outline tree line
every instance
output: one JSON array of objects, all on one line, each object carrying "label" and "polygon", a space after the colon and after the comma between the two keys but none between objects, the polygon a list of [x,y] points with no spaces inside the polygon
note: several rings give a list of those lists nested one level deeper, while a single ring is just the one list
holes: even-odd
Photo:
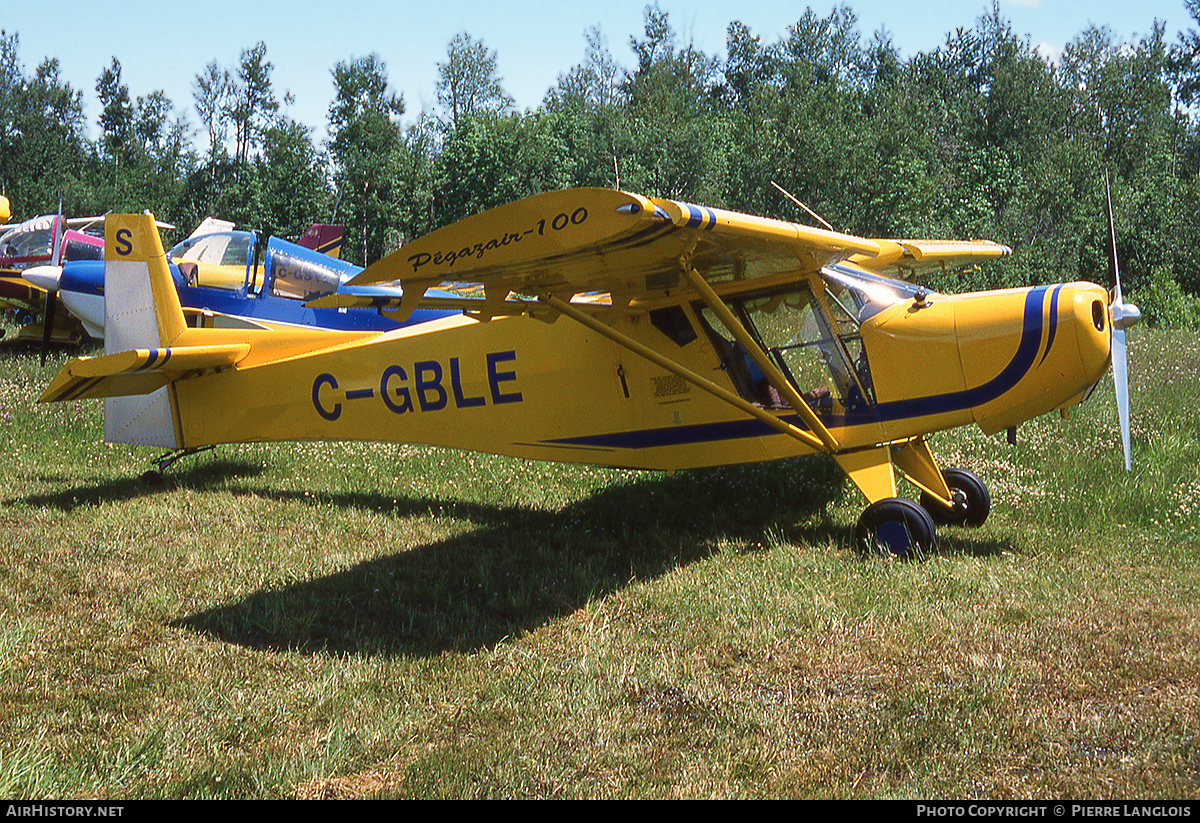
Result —
[{"label": "tree line", "polygon": [[[57,60],[46,59],[29,73],[19,60],[19,33],[0,34],[0,186],[17,215],[30,216],[58,205],[74,214],[148,210],[177,225],[190,227],[209,214],[285,237],[296,237],[313,221],[345,224],[347,258],[370,263],[408,240],[470,214],[541,191],[578,186],[617,188],[810,223],[810,219],[771,184],[791,193],[839,230],[867,236],[989,238],[1011,245],[1015,253],[1001,264],[937,288],[949,290],[1107,277],[1104,176],[1111,178],[1124,285],[1152,322],[1200,326],[1200,120],[1200,37],[1195,28],[1169,35],[1160,23],[1134,43],[1120,40],[1104,26],[1080,32],[1053,61],[1016,33],[995,5],[970,28],[956,28],[937,49],[903,58],[885,30],[864,37],[848,4],[823,17],[808,9],[777,40],[766,39],[736,20],[728,25],[725,56],[708,55],[677,36],[667,13],[651,5],[622,62],[597,27],[585,32],[582,60],[561,73],[538,107],[518,112],[497,73],[495,53],[466,33],[454,37],[437,69],[437,108],[405,124],[405,102],[377,54],[335,64],[325,141],[283,113],[263,42],[244,50],[235,68],[210,63],[195,76],[192,106],[198,125],[160,91],[132,98],[116,56],[96,77],[99,137],[88,139],[82,92],[61,79]],[[1184,0],[1192,21],[1200,29],[1200,0]]]}]

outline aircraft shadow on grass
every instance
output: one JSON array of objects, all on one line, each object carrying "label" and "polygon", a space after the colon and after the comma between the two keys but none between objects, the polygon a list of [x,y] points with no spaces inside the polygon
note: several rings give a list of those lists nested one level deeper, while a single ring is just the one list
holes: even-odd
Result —
[{"label": "aircraft shadow on grass", "polygon": [[[26,496],[19,501],[25,504],[41,508],[51,508],[69,512],[81,508],[141,498],[168,491],[169,486],[156,487],[149,485],[137,476],[114,479],[97,477],[96,482],[72,486],[52,493]],[[231,460],[217,460],[207,464],[201,469],[194,470],[203,481],[199,483],[176,483],[203,489],[235,479],[252,478],[263,472],[265,468],[259,463]],[[42,474],[37,477],[38,481],[51,486],[60,486],[73,480],[63,475]],[[8,498],[3,504],[8,505],[18,501]]]},{"label": "aircraft shadow on grass", "polygon": [[[360,563],[343,572],[254,593],[242,599],[177,619],[169,625],[247,647],[285,651],[304,650],[332,654],[435,655],[444,651],[474,651],[539,627],[639,580],[653,579],[735,545],[742,551],[760,551],[771,538],[794,545],[852,544],[851,528],[824,514],[842,492],[845,478],[833,462],[821,457],[660,475],[612,487],[554,512],[452,499],[352,493],[311,495],[301,491],[282,491],[252,482],[264,469],[261,463],[234,459],[206,460],[156,488],[131,477],[22,498],[24,504],[66,511],[160,494],[182,487],[201,491],[218,487],[284,502],[367,510],[399,519],[434,515],[469,522],[475,527],[464,534]],[[991,557],[1013,548],[1008,541],[985,538],[977,531],[943,533],[937,552]],[[46,476],[39,479],[55,486],[67,478]]]},{"label": "aircraft shadow on grass", "polygon": [[[368,509],[399,518],[434,514],[469,521],[477,526],[468,533],[364,562],[337,574],[257,592],[240,600],[180,618],[170,625],[250,648],[328,653],[432,656],[447,651],[474,651],[539,627],[639,580],[652,579],[709,556],[731,543],[751,552],[761,550],[771,532],[788,543],[851,543],[850,529],[823,515],[842,492],[842,475],[832,461],[812,459],[661,476],[613,487],[555,512],[452,500],[351,494],[313,498],[301,493],[254,489],[255,494],[282,500]],[[975,537],[956,544],[967,553],[996,554],[1005,547]]]}]

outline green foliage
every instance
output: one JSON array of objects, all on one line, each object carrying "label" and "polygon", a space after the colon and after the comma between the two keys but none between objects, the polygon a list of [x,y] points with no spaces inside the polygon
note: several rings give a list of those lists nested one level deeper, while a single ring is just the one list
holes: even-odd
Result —
[{"label": "green foliage", "polygon": [[83,96],[60,79],[58,59],[45,59],[35,70],[32,76],[26,76],[17,56],[19,36],[0,33],[0,114],[0,189],[9,199],[15,216],[51,212],[56,206],[61,192],[65,209],[72,209],[87,198],[86,170],[87,142],[84,136]]},{"label": "green foliage", "polygon": [[488,50],[482,42],[474,40],[464,31],[450,41],[446,63],[438,64],[437,98],[445,113],[444,124],[448,130],[455,130],[467,120],[500,114],[510,108],[513,101],[502,88],[502,81],[496,73],[496,52]]},{"label": "green foliage", "polygon": [[316,150],[308,129],[295,121],[286,120],[264,132],[262,155],[255,161],[261,211],[257,220],[251,224],[268,234],[295,240],[314,222],[327,222],[331,211],[325,157]]},{"label": "green foliage", "polygon": [[235,156],[242,164],[249,160],[251,147],[260,145],[267,130],[273,126],[279,105],[272,88],[270,76],[273,69],[272,64],[265,59],[266,47],[262,41],[253,47],[242,51],[239,64],[225,99],[225,105],[222,112],[233,126],[235,137]]},{"label": "green foliage", "polygon": [[329,110],[330,151],[338,193],[338,219],[346,225],[346,241],[342,251],[346,258],[365,265],[383,256],[390,249],[386,241],[389,226],[395,225],[395,211],[404,194],[397,187],[397,168],[402,148],[401,128],[395,120],[404,110],[403,98],[389,91],[385,65],[376,54],[339,64],[334,67],[335,99]]},{"label": "green foliage", "polygon": [[1148,326],[1165,326],[1179,329],[1200,330],[1200,298],[1183,292],[1178,282],[1172,277],[1169,268],[1156,267],[1151,270],[1149,278],[1139,287],[1129,292],[1127,299],[1139,307],[1144,321]]}]

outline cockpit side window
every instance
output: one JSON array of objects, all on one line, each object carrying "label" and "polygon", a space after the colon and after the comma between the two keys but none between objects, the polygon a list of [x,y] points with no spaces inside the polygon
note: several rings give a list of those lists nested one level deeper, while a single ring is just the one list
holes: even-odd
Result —
[{"label": "cockpit side window", "polygon": [[278,297],[303,300],[310,300],[336,291],[340,282],[340,273],[328,267],[320,266],[273,248],[269,253],[271,270],[271,294]]},{"label": "cockpit side window", "polygon": [[[874,402],[869,372],[856,321],[832,295],[813,291],[806,283],[742,296],[727,301],[727,305],[784,376],[811,407],[818,410],[861,409]],[[695,307],[736,388],[744,398],[768,408],[783,408],[786,404],[755,363],[736,342],[725,338],[726,332],[713,313],[698,303]]]}]

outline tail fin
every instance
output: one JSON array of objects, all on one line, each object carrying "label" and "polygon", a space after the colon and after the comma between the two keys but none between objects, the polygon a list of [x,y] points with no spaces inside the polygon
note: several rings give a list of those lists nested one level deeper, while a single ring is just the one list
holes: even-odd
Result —
[{"label": "tail fin", "polygon": [[105,441],[177,449],[184,447],[174,381],[212,369],[231,368],[249,354],[252,345],[244,340],[212,339],[213,332],[197,330],[188,335],[182,309],[152,215],[108,215],[105,225],[105,356],[75,358],[63,367],[39,400],[43,403],[92,398],[105,399]]},{"label": "tail fin", "polygon": [[[184,317],[153,216],[144,215],[107,215],[105,221],[105,352],[110,354],[140,349],[167,349],[185,327]],[[180,447],[173,389],[168,384],[146,395],[105,398],[105,441],[175,449]]]},{"label": "tail fin", "polygon": [[251,347],[246,342],[205,345],[195,338],[188,346],[184,316],[153,216],[147,215],[108,215],[105,220],[105,356],[76,358],[64,366],[40,398],[40,403],[92,398],[105,399],[105,441],[179,449],[183,441],[174,382],[188,374],[212,368],[228,368],[247,355]]},{"label": "tail fin", "polygon": [[105,220],[105,349],[109,353],[132,349],[168,347],[185,328],[184,317],[153,216],[145,215],[108,215]]},{"label": "tail fin", "polygon": [[344,229],[342,225],[322,224],[313,224],[298,241],[298,245],[315,250],[335,258],[340,258],[340,251],[342,246]]},{"label": "tail fin", "polygon": [[219,219],[209,216],[202,221],[188,238],[194,238],[205,234],[229,231],[235,228],[235,223]]}]

